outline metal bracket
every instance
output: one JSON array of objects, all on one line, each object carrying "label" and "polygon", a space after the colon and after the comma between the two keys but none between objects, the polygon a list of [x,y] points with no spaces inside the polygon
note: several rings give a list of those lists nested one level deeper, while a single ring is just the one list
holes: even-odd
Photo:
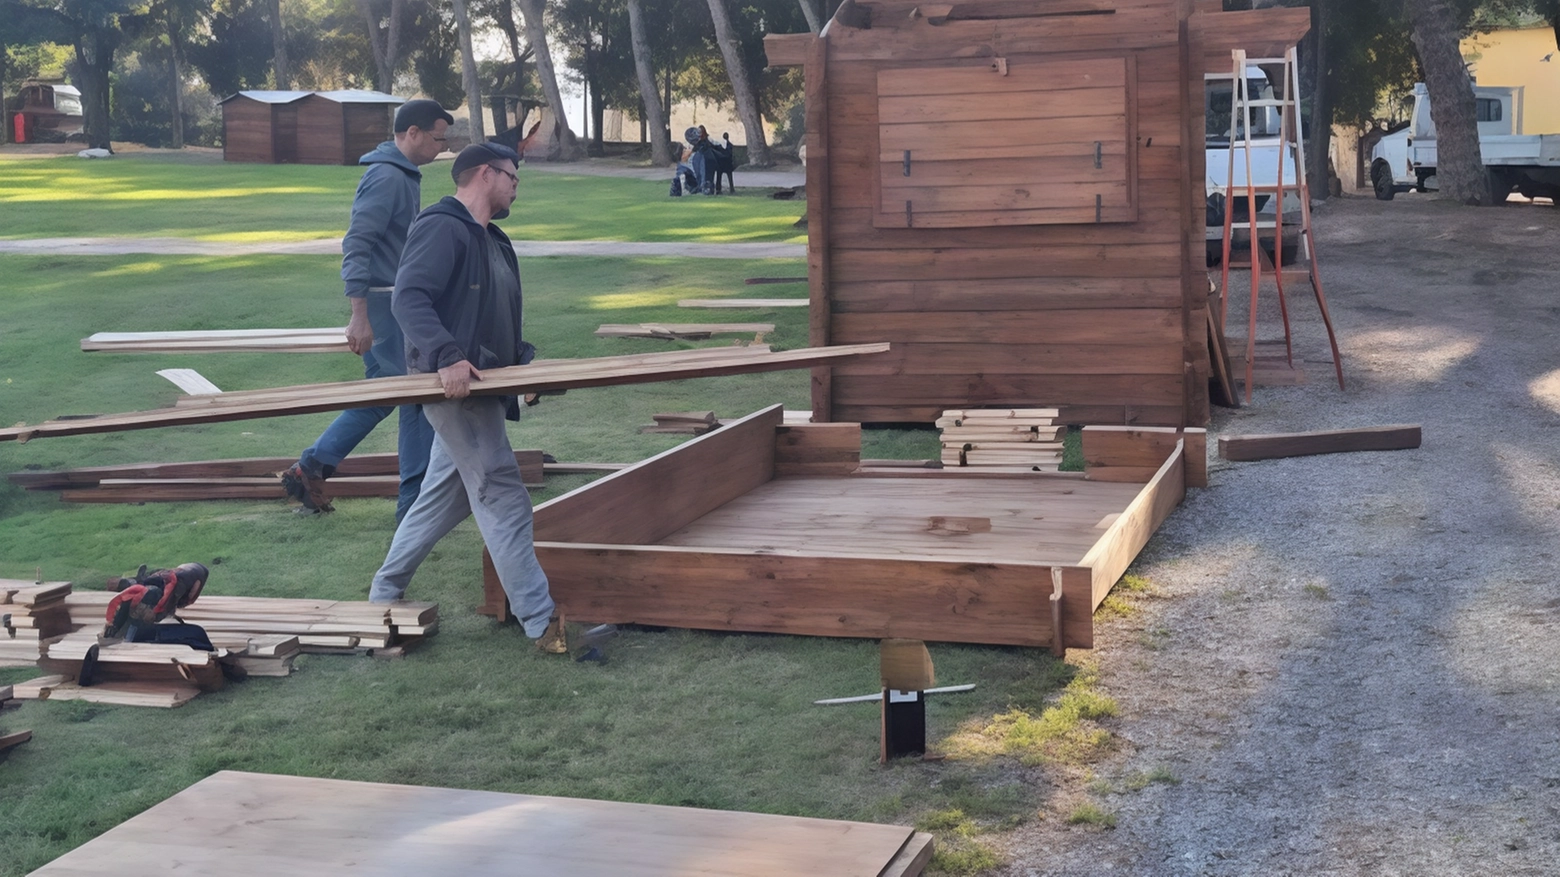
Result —
[{"label": "metal bracket", "polygon": [[903,176],[907,177],[911,177],[911,150],[904,150],[903,155]]},{"label": "metal bracket", "polygon": [[1102,161],[1103,157],[1102,152],[1103,146],[1102,141],[1096,141],[1095,144],[1094,165],[1096,169],[1101,169],[1103,166]]},{"label": "metal bracket", "polygon": [[913,219],[912,202],[906,199],[905,206],[906,227],[913,227]]},{"label": "metal bracket", "polygon": [[1103,197],[1101,194],[1097,194],[1095,207],[1096,211],[1095,221],[1097,224],[1102,222],[1103,202]]}]

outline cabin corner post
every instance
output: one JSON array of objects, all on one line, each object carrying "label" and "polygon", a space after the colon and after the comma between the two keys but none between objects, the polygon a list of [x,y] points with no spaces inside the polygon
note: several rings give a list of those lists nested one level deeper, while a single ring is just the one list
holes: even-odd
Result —
[{"label": "cabin corner post", "polygon": [[1194,239],[1194,232],[1204,227],[1203,181],[1205,177],[1203,102],[1203,80],[1190,22],[1193,4],[1183,2],[1178,19],[1178,33],[1182,130],[1182,209],[1187,212],[1182,227],[1182,264],[1185,402],[1180,426],[1202,427],[1211,419],[1209,384],[1211,369],[1207,340],[1207,314],[1208,300],[1206,276],[1200,269],[1204,240]]},{"label": "cabin corner post", "polygon": [[[804,90],[807,149],[806,164],[806,193],[808,238],[807,251],[809,286],[809,343],[813,348],[830,345],[832,314],[830,291],[830,256],[829,233],[830,195],[827,67],[829,42],[827,36],[818,36],[810,44],[804,69]],[[832,422],[833,418],[833,369],[827,365],[812,369],[811,381],[812,421],[816,423]]]}]

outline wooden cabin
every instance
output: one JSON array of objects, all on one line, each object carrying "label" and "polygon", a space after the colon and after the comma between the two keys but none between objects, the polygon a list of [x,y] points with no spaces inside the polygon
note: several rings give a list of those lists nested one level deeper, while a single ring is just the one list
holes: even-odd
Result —
[{"label": "wooden cabin", "polygon": [[405,99],[374,91],[354,90],[314,92],[298,103],[297,162],[308,164],[356,165],[360,157],[393,136],[393,118],[395,110]]},{"label": "wooden cabin", "polygon": [[321,92],[297,91],[243,91],[222,101],[224,132],[224,159],[228,161],[278,164],[287,163],[355,165],[360,157],[393,136],[393,114],[404,99],[373,91],[345,90]]},{"label": "wooden cabin", "polygon": [[769,65],[805,68],[811,345],[892,341],[893,354],[813,372],[813,421],[932,422],[943,409],[989,406],[1061,408],[1066,423],[1199,426],[1209,421],[1209,311],[1204,249],[1204,72],[1229,70],[1234,47],[1262,57],[1279,55],[1309,31],[1308,8],[1223,13],[1219,0],[989,0],[931,4],[914,0],[847,0],[820,34],[772,35],[765,39]]},{"label": "wooden cabin", "polygon": [[223,148],[225,161],[274,164],[297,163],[297,104],[311,93],[306,91],[242,91],[226,98],[220,104],[223,114]]}]

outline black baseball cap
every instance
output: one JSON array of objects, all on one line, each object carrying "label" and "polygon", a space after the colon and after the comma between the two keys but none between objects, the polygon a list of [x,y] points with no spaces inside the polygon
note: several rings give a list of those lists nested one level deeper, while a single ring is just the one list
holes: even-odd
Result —
[{"label": "black baseball cap", "polygon": [[449,125],[453,125],[455,120],[438,102],[430,99],[413,99],[401,105],[394,116],[394,133],[402,133],[415,126],[423,130],[431,130],[437,120],[442,119]]},{"label": "black baseball cap", "polygon": [[521,160],[520,156],[516,151],[501,143],[489,141],[484,143],[469,145],[460,152],[453,163],[451,171],[452,177],[458,179],[461,174],[467,170],[478,166],[505,160],[513,162],[518,166]]}]

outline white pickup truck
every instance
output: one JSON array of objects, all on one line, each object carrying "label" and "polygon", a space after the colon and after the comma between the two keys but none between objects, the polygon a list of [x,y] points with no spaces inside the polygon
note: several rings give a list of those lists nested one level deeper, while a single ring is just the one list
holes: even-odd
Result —
[{"label": "white pickup truck", "polygon": [[[1231,73],[1205,74],[1205,194],[1207,201],[1206,233],[1208,265],[1216,265],[1222,258],[1223,224],[1231,156],[1231,118],[1234,100],[1234,81]],[[1278,183],[1281,159],[1284,182],[1291,185],[1297,182],[1298,174],[1293,151],[1281,149],[1280,113],[1276,107],[1266,106],[1251,108],[1252,120],[1250,135],[1251,181],[1258,185],[1272,186]],[[1248,94],[1255,100],[1272,100],[1276,95],[1263,69],[1250,65],[1246,71]],[[1238,187],[1243,188],[1247,179],[1246,148],[1240,141],[1246,136],[1244,120],[1237,119],[1236,144],[1234,151],[1234,177]],[[1237,197],[1232,206],[1236,226],[1247,226],[1249,207],[1244,197]],[[1277,212],[1269,195],[1260,193],[1257,197],[1258,221]],[[1299,209],[1298,195],[1288,191],[1284,205],[1286,215]],[[1283,259],[1287,263],[1293,259],[1294,243],[1286,242]],[[1237,237],[1238,246],[1246,246],[1243,237]]]},{"label": "white pickup truck", "polygon": [[[1560,134],[1523,134],[1522,87],[1475,87],[1481,156],[1496,186],[1509,193],[1513,188],[1526,197],[1545,196],[1560,197]],[[1414,87],[1411,121],[1406,128],[1383,137],[1372,150],[1371,179],[1376,198],[1390,201],[1397,192],[1412,190],[1427,191],[1436,189],[1437,145],[1428,92],[1422,82]]]}]

